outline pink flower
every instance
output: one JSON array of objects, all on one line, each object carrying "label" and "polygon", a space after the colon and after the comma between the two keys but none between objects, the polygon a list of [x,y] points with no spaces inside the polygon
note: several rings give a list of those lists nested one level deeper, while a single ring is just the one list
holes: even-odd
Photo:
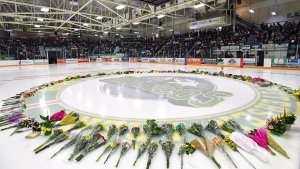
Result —
[{"label": "pink flower", "polygon": [[272,130],[273,129],[275,128],[271,125],[269,125],[268,128]]}]

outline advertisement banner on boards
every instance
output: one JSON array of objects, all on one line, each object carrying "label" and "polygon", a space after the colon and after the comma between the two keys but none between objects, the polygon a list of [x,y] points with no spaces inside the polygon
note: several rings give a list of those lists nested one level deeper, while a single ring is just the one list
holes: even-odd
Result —
[{"label": "advertisement banner on boards", "polygon": [[16,63],[17,64],[21,65],[32,64],[34,63],[33,60],[17,60]]},{"label": "advertisement banner on boards", "polygon": [[120,58],[112,58],[113,61],[122,61],[122,59]]},{"label": "advertisement banner on boards", "polygon": [[158,62],[159,58],[150,58],[149,62],[153,62],[151,63],[155,62]]},{"label": "advertisement banner on boards", "polygon": [[203,58],[202,59],[201,63],[204,64],[217,64],[217,59]]},{"label": "advertisement banner on boards", "polygon": [[241,66],[240,65],[240,59],[234,58],[224,58],[224,65]]},{"label": "advertisement banner on boards", "polygon": [[287,65],[286,66],[290,68],[300,68],[300,59],[288,59],[287,61]]},{"label": "advertisement banner on boards", "polygon": [[194,64],[201,65],[201,60],[203,59],[199,58],[186,58],[186,64]]},{"label": "advertisement banner on boards", "polygon": [[129,60],[129,62],[137,62],[138,60],[138,58],[132,57],[130,57]]},{"label": "advertisement banner on boards", "polygon": [[247,66],[255,66],[255,58],[244,58],[244,65]]},{"label": "advertisement banner on boards", "polygon": [[163,63],[172,63],[173,62],[173,58],[158,58],[158,62]]},{"label": "advertisement banner on boards", "polygon": [[90,58],[78,58],[78,62],[90,62]]},{"label": "advertisement banner on boards", "polygon": [[287,65],[287,59],[273,58],[271,60],[271,67],[286,67]]},{"label": "advertisement banner on boards", "polygon": [[57,59],[57,63],[66,63],[66,59]]},{"label": "advertisement banner on boards", "polygon": [[76,58],[72,58],[70,59],[66,59],[66,63],[77,63],[78,61],[78,59]]},{"label": "advertisement banner on boards", "polygon": [[114,60],[111,58],[101,58],[101,61],[106,62],[112,62]]},{"label": "advertisement banner on boards", "polygon": [[129,61],[129,58],[121,58],[122,61]]},{"label": "advertisement banner on boards", "polygon": [[101,58],[97,58],[96,61],[97,62],[101,62],[103,60]]},{"label": "advertisement banner on boards", "polygon": [[149,62],[151,60],[148,58],[138,58],[142,61],[140,62]]},{"label": "advertisement banner on boards", "polygon": [[175,58],[175,62],[173,63],[178,64],[185,64],[185,58]]}]

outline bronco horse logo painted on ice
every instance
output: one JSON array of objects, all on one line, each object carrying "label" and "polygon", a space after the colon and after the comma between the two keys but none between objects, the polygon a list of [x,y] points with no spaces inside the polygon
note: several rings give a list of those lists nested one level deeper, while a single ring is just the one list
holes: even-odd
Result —
[{"label": "bronco horse logo painted on ice", "polygon": [[221,91],[217,91],[216,86],[204,78],[199,78],[179,76],[145,76],[141,77],[127,76],[126,77],[122,77],[106,79],[101,79],[100,82],[107,82],[100,88],[104,93],[108,93],[112,95],[117,96],[120,94],[127,98],[144,99],[164,99],[171,103],[175,105],[191,107],[211,107],[216,105],[224,101],[224,97],[229,97],[234,95],[228,92]]}]

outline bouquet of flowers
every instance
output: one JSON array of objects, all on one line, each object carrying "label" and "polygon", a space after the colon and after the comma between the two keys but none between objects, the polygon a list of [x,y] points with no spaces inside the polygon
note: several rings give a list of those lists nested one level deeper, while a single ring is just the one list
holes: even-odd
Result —
[{"label": "bouquet of flowers", "polygon": [[44,117],[45,116],[41,116],[40,114],[40,118],[45,122],[41,122],[40,124],[41,126],[41,130],[42,130],[44,135],[47,136],[51,134],[52,132],[53,126],[54,128],[55,123],[50,120],[49,115]]},{"label": "bouquet of flowers", "polygon": [[1,127],[12,124],[13,123],[17,122],[23,118],[27,116],[25,114],[21,114],[19,115],[14,116],[7,120],[1,123],[0,122],[0,127]]},{"label": "bouquet of flowers", "polygon": [[266,131],[263,129],[261,129],[257,130],[255,128],[253,132],[251,129],[247,136],[257,143],[259,146],[265,149],[273,155],[277,155],[268,147],[268,142],[267,135]]},{"label": "bouquet of flowers", "polygon": [[113,143],[111,144],[109,144],[104,150],[101,155],[97,158],[96,162],[99,162],[100,158],[106,153],[110,151],[111,151],[111,150],[114,145]]},{"label": "bouquet of flowers", "polygon": [[67,115],[65,110],[62,110],[56,113],[49,117],[51,118],[49,120],[52,122],[60,121]]},{"label": "bouquet of flowers", "polygon": [[230,133],[235,132],[235,128],[230,125],[229,123],[224,121],[220,127],[222,129],[225,131],[229,132]]},{"label": "bouquet of flowers", "polygon": [[147,124],[145,124],[143,125],[143,129],[145,133],[147,136],[147,144],[150,144],[151,139],[153,135],[158,135],[163,134],[163,130],[161,126],[160,128],[156,122],[156,120],[147,120]]},{"label": "bouquet of flowers", "polygon": [[218,126],[217,122],[214,120],[210,120],[208,124],[206,125],[206,129],[210,131],[223,139],[225,139],[225,136],[221,133],[219,129],[220,129]]},{"label": "bouquet of flowers", "polygon": [[[266,131],[265,131],[267,135],[268,145],[274,149],[281,154],[289,159],[291,158],[287,155],[286,151],[273,139]],[[261,129],[259,130],[263,130],[265,129]]]},{"label": "bouquet of flowers", "polygon": [[181,169],[183,169],[183,156],[186,150],[185,147],[185,145],[181,145],[183,146],[180,146],[178,153],[179,157],[180,155],[181,161]]},{"label": "bouquet of flowers", "polygon": [[299,89],[294,91],[293,94],[293,96],[298,97],[296,98],[300,99],[300,87]]},{"label": "bouquet of flowers", "polygon": [[64,141],[68,139],[70,134],[68,133],[70,132],[64,132],[62,133],[55,138],[52,142],[42,148],[35,152],[37,154],[42,151],[48,148],[53,145]]},{"label": "bouquet of flowers", "polygon": [[34,149],[35,152],[39,150],[41,148],[48,143],[52,141],[59,135],[64,132],[62,131],[64,130],[58,129],[56,131],[55,129],[53,133],[48,139],[48,140],[41,145]]},{"label": "bouquet of flowers", "polygon": [[99,133],[95,133],[88,141],[88,142],[83,151],[84,152],[80,154],[76,159],[76,161],[80,161],[85,155],[93,150],[98,148],[106,143],[106,139]]},{"label": "bouquet of flowers", "polygon": [[218,167],[220,169],[221,167],[221,166],[216,160],[213,155],[214,152],[216,148],[215,144],[210,140],[206,138],[202,139],[196,138],[198,139],[195,139],[190,143],[195,146],[195,148],[199,150],[206,155],[209,156]]},{"label": "bouquet of flowers", "polygon": [[67,130],[67,132],[70,132],[77,129],[87,126],[87,125],[86,121],[82,120],[81,120],[77,122],[74,126]]},{"label": "bouquet of flowers", "polygon": [[172,138],[173,134],[175,131],[175,129],[172,123],[165,123],[167,124],[163,124],[162,127],[164,133],[168,139],[173,140]]},{"label": "bouquet of flowers", "polygon": [[214,139],[212,140],[216,147],[218,147],[226,156],[231,162],[235,167],[236,168],[237,168],[236,164],[234,162],[227,152],[226,152],[224,144],[223,140],[222,142],[218,137],[214,137],[216,138],[212,138]]},{"label": "bouquet of flowers", "polygon": [[107,140],[111,140],[110,139],[117,131],[117,129],[115,125],[113,123],[110,127],[109,125],[109,128],[107,136]]},{"label": "bouquet of flowers", "polygon": [[135,149],[135,144],[136,140],[135,140],[139,134],[140,132],[140,128],[138,127],[132,127],[131,131],[133,135],[134,138],[133,143],[133,149]]},{"label": "bouquet of flowers", "polygon": [[147,148],[147,145],[144,143],[142,143],[138,149],[138,154],[136,159],[133,165],[134,167],[136,163],[139,158],[143,155]]},{"label": "bouquet of flowers", "polygon": [[204,133],[204,128],[202,124],[194,122],[190,127],[189,129],[188,127],[188,132],[189,132],[197,136],[204,138],[206,138],[206,137]]},{"label": "bouquet of flowers", "polygon": [[74,112],[72,112],[68,114],[60,121],[61,122],[57,124],[53,127],[56,128],[62,126],[76,123],[79,119],[79,117],[80,117],[78,113]]},{"label": "bouquet of flowers", "polygon": [[125,155],[130,148],[131,148],[132,144],[131,145],[127,142],[123,142],[125,143],[122,143],[122,146],[120,156],[116,165],[116,169],[117,168],[120,161],[121,157]]},{"label": "bouquet of flowers", "polygon": [[100,123],[96,123],[93,128],[92,134],[103,131],[104,129],[105,131],[105,126],[104,125]]},{"label": "bouquet of flowers", "polygon": [[277,116],[276,118],[272,118],[271,116],[271,118],[267,120],[266,125],[267,129],[271,131],[272,133],[277,134],[283,134],[287,129],[287,125],[283,119]]},{"label": "bouquet of flowers", "polygon": [[167,163],[167,168],[169,168],[169,159],[172,153],[175,146],[175,145],[172,141],[168,140],[169,141],[166,141],[162,143],[160,141],[163,150],[165,153],[167,160],[166,159]]},{"label": "bouquet of flowers", "polygon": [[229,124],[237,130],[235,131],[238,131],[244,134],[246,134],[246,133],[239,123],[232,118],[227,121],[228,123]]},{"label": "bouquet of flowers", "polygon": [[79,138],[81,137],[83,132],[92,128],[91,124],[90,126],[89,124],[88,126],[84,128],[81,132],[77,134],[68,141],[64,146],[59,149],[60,150],[56,152],[51,158],[55,157],[55,156],[63,150],[73,145],[77,142],[78,138]]},{"label": "bouquet of flowers", "polygon": [[118,149],[121,144],[120,142],[117,142],[113,144],[111,149],[110,152],[110,153],[107,157],[104,163],[105,164],[111,155],[112,154]]},{"label": "bouquet of flowers", "polygon": [[266,162],[268,161],[264,155],[264,154],[258,146],[256,142],[254,142],[254,141],[243,134],[237,132],[233,132],[230,136],[230,139],[236,144],[243,149],[249,153],[253,154],[254,155],[261,160],[261,161]]},{"label": "bouquet of flowers", "polygon": [[126,124],[122,124],[119,128],[119,137],[123,136],[124,135],[128,132],[128,126]]},{"label": "bouquet of flowers", "polygon": [[5,121],[10,119],[14,117],[22,114],[24,112],[21,110],[15,110],[17,111],[13,111],[9,113],[6,113],[0,116],[0,122],[5,122]]},{"label": "bouquet of flowers", "polygon": [[284,113],[285,114],[281,115],[281,117],[285,122],[286,124],[290,125],[294,124],[294,123],[297,118],[293,113],[286,113],[286,109],[284,109]]},{"label": "bouquet of flowers", "polygon": [[176,126],[176,130],[181,138],[183,139],[184,143],[186,143],[185,136],[186,128],[184,123],[180,123]]},{"label": "bouquet of flowers", "polygon": [[251,166],[255,169],[254,165],[242,154],[238,151],[236,144],[230,139],[228,135],[226,135],[225,139],[225,143],[228,145],[231,150],[239,153]]},{"label": "bouquet of flowers", "polygon": [[158,148],[158,144],[156,142],[152,142],[150,145],[148,153],[148,160],[146,169],[150,169],[149,168],[151,164],[151,160],[154,156]]},{"label": "bouquet of flowers", "polygon": [[191,165],[195,167],[195,166],[192,161],[191,156],[195,151],[196,150],[194,145],[190,143],[186,142],[185,145],[185,152],[189,157],[189,162]]},{"label": "bouquet of flowers", "polygon": [[[19,123],[13,126],[16,127],[16,128],[10,136],[11,136],[17,132],[21,129],[27,127],[27,128],[31,128],[32,127],[32,123],[35,121],[34,118],[27,118],[29,119],[25,119],[18,122]],[[4,130],[3,128],[2,130]]]}]

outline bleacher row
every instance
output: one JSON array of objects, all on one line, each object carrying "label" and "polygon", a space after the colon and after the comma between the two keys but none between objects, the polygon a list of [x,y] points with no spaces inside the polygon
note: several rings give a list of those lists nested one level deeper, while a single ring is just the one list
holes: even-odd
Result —
[{"label": "bleacher row", "polygon": [[286,43],[292,42],[296,44],[300,41],[300,21],[297,25],[295,22],[287,22],[283,25],[276,23],[269,25],[262,23],[259,31],[255,30],[251,27],[247,27],[242,25],[237,24],[234,33],[232,26],[224,27],[220,30],[218,29],[188,32],[184,33],[176,34],[172,36],[156,38],[122,39],[113,41],[102,39],[95,41],[89,41],[72,38],[59,38],[55,37],[33,38],[0,38],[0,52],[6,54],[8,53],[13,54],[18,54],[18,59],[32,59],[33,55],[40,55],[39,46],[50,47],[66,47],[67,57],[79,57],[78,52],[79,53],[84,55],[80,55],[80,57],[85,57],[89,54],[126,53],[135,52],[143,50],[148,51],[147,56],[183,57],[192,52],[199,51],[203,52],[208,51],[213,47],[230,46],[241,45],[246,44],[249,37],[256,34],[255,41],[250,44],[251,45],[261,44]]}]

